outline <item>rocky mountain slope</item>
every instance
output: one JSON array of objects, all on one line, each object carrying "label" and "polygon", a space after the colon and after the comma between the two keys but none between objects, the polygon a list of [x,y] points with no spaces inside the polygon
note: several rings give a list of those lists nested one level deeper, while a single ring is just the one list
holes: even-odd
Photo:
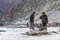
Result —
[{"label": "rocky mountain slope", "polygon": [[[58,18],[60,14],[59,15],[60,7],[60,0],[21,0],[21,2],[16,5],[15,5],[3,13],[5,13],[5,15],[6,16],[2,17],[6,19],[4,20],[9,22],[16,21],[14,22],[19,21],[28,20],[29,18],[29,17],[34,10],[36,12],[35,17],[35,21],[39,21],[39,16],[40,16],[42,11],[46,12],[46,14],[47,14],[49,18],[49,22],[56,21],[55,19],[57,19],[58,22],[60,19]],[[52,18],[53,17],[55,18]]]}]

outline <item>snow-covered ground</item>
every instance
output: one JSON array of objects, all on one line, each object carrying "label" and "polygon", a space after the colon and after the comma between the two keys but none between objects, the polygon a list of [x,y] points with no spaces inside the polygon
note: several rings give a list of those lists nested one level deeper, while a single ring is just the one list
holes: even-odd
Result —
[{"label": "snow-covered ground", "polygon": [[[51,35],[47,35],[35,36],[30,36],[20,34],[28,31],[29,31],[29,28],[10,28],[4,27],[0,27],[0,30],[5,30],[7,32],[0,32],[0,40],[60,40],[60,34],[51,33]],[[59,27],[48,27],[48,32],[55,31],[59,31]]]}]

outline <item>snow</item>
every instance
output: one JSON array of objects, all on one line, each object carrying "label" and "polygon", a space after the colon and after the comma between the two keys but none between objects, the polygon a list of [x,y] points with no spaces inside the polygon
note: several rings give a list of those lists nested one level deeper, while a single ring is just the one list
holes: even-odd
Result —
[{"label": "snow", "polygon": [[25,21],[18,21],[15,23],[13,24],[27,24],[29,22],[27,21],[23,20]]},{"label": "snow", "polygon": [[[49,14],[48,17],[50,23],[56,22],[60,22],[59,15],[60,17],[60,10],[56,11],[51,11],[53,12],[49,11],[51,12],[47,14]],[[51,16],[51,14],[52,14],[52,15]],[[53,18],[52,19],[52,17],[53,17]]]},{"label": "snow", "polygon": [[[0,32],[0,40],[60,40],[60,35],[59,37],[60,34],[51,33],[51,35],[47,35],[35,36],[31,36],[23,35],[20,33],[24,33],[30,30],[28,29],[30,28],[10,28],[4,27],[0,27],[0,30],[5,30],[7,32]],[[48,32],[54,31],[58,31],[59,29],[59,27],[48,27]]]}]

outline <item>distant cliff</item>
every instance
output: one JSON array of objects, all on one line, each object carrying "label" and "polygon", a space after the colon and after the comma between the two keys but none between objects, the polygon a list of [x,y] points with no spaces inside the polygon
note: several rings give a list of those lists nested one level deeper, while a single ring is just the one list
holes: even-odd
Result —
[{"label": "distant cliff", "polygon": [[[9,9],[4,12],[4,14],[5,14],[3,18],[5,18],[5,21],[9,22],[22,21],[20,20],[24,21],[22,20],[28,20],[30,15],[34,9],[35,13],[36,11],[35,17],[35,21],[37,21],[39,20],[39,15],[40,16],[42,11],[45,11],[50,19],[49,20],[51,21],[55,19],[51,19],[51,14],[52,16],[53,18],[54,12],[55,12],[59,11],[60,9],[60,0],[21,0],[21,2],[13,6]],[[56,14],[57,13],[55,13],[55,14]],[[53,14],[53,15],[52,15],[52,14]],[[38,20],[37,20],[37,19],[38,19]]]}]

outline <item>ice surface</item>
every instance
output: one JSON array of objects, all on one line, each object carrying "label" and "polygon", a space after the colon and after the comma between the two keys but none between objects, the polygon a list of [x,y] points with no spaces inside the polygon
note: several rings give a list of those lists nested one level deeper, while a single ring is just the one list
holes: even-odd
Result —
[{"label": "ice surface", "polygon": [[[7,32],[0,32],[0,40],[60,40],[60,34],[55,34],[53,33],[52,35],[48,35],[36,36],[30,36],[20,34],[28,31],[29,31],[29,28],[12,28],[0,27],[0,30],[5,30]],[[54,31],[58,31],[59,29],[59,27],[48,27],[48,32]]]}]

